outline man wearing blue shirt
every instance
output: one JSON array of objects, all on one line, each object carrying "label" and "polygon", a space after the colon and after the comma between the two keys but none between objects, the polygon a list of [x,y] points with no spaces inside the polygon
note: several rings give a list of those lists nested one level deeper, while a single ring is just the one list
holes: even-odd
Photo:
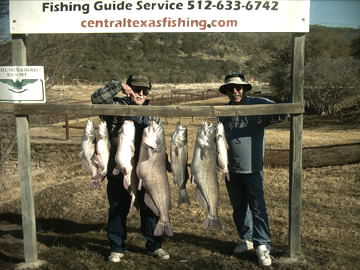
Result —
[{"label": "man wearing blue shirt", "polygon": [[[226,186],[233,209],[233,216],[236,227],[240,237],[240,242],[234,249],[234,254],[239,254],[255,248],[260,266],[270,266],[272,262],[270,257],[271,241],[271,236],[264,196],[263,181],[264,149],[264,131],[265,127],[272,123],[283,120],[288,116],[276,115],[268,115],[266,116],[243,116],[221,117],[218,119],[223,123],[225,130],[225,134],[229,147],[228,151],[229,163],[229,178],[226,182]],[[230,100],[229,105],[274,104],[274,101],[261,97],[251,97],[246,94],[251,90],[252,85],[246,81],[245,76],[241,73],[234,73],[226,76],[223,85],[218,89],[221,93],[228,96]]]}]

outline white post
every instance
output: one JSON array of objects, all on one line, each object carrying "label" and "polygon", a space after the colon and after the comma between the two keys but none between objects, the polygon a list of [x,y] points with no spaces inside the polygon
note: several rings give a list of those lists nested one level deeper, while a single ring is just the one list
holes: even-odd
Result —
[{"label": "white post", "polygon": [[[17,265],[16,269],[22,269],[37,268],[45,262],[38,261],[36,229],[36,225],[32,187],[31,155],[29,126],[28,115],[16,115],[17,148],[18,156],[18,164],[20,181],[21,195],[22,226],[23,230],[24,254],[25,262]],[[14,34],[12,42],[12,64],[15,66],[22,66],[27,65],[26,56],[26,51],[25,36],[23,35],[18,36]]]}]

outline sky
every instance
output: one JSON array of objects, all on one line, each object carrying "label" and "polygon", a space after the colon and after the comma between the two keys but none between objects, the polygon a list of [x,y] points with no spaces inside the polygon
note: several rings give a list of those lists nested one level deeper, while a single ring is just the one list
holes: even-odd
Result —
[{"label": "sky", "polygon": [[360,0],[310,0],[310,24],[317,24],[324,25],[332,27],[343,27],[360,28]]},{"label": "sky", "polygon": [[[356,28],[360,29],[360,0],[310,0],[310,24],[316,24],[328,26],[333,27],[347,27]],[[6,12],[8,12],[7,4],[6,0],[0,0],[0,42],[10,39],[8,19]],[[288,0],[291,1],[298,1],[296,0]]]}]

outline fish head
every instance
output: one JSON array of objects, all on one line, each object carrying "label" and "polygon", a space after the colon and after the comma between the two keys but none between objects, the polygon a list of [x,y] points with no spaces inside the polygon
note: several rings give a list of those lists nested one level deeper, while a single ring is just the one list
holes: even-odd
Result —
[{"label": "fish head", "polygon": [[121,128],[120,134],[121,133],[122,133],[132,138],[135,136],[135,126],[133,121],[129,120],[125,120],[122,125]]},{"label": "fish head", "polygon": [[173,134],[172,135],[171,139],[171,143],[178,145],[182,145],[186,144],[187,140],[187,128],[184,126],[180,124],[178,124]]},{"label": "fish head", "polygon": [[214,123],[208,122],[204,121],[206,122],[202,122],[200,126],[200,134],[205,137],[209,137],[214,136],[216,129],[216,127]]},{"label": "fish head", "polygon": [[219,137],[224,137],[225,133],[224,127],[222,123],[223,122],[218,122],[217,124],[216,131],[216,135],[217,137],[221,136]]},{"label": "fish head", "polygon": [[143,143],[149,147],[153,149],[160,149],[165,146],[164,135],[164,130],[161,124],[156,122],[157,121],[150,121],[149,125],[144,129],[143,136]]},{"label": "fish head", "polygon": [[198,131],[197,140],[200,146],[203,147],[209,147],[211,144],[215,139],[216,131],[216,127],[213,123],[205,121],[201,123]]},{"label": "fish head", "polygon": [[90,136],[94,135],[95,131],[94,124],[92,120],[88,119],[86,122],[86,125],[84,131],[84,135],[86,136]]},{"label": "fish head", "polygon": [[107,123],[105,121],[101,121],[99,124],[98,129],[98,133],[100,138],[103,138],[108,137]]},{"label": "fish head", "polygon": [[183,124],[178,124],[176,128],[176,130],[180,135],[181,133],[181,137],[187,137],[187,127],[182,125]]}]

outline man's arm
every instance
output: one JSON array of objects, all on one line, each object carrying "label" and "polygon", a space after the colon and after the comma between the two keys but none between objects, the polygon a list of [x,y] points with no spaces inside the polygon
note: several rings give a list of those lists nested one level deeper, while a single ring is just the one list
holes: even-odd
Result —
[{"label": "man's arm", "polygon": [[[291,116],[288,114],[281,114],[277,115],[269,115],[263,116],[264,124],[266,126],[277,123],[281,122],[288,119]],[[258,99],[260,101],[259,104],[276,104],[276,102],[267,98],[264,98],[262,97]]]},{"label": "man's arm", "polygon": [[113,80],[109,82],[102,88],[97,89],[91,96],[91,100],[93,104],[112,104],[113,102],[113,97],[117,95],[121,90],[122,92],[121,82],[114,80]]}]

